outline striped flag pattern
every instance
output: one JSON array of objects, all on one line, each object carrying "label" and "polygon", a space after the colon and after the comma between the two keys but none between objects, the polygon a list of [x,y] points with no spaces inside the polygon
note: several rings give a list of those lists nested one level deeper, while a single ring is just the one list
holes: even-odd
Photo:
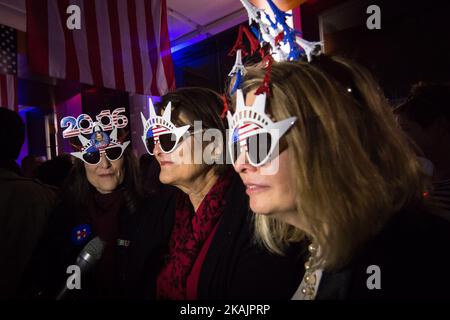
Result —
[{"label": "striped flag pattern", "polygon": [[4,25],[0,25],[0,107],[5,107],[14,111],[18,111],[18,105],[17,92],[18,88],[17,77],[17,31],[10,27]]},{"label": "striped flag pattern", "polygon": [[163,134],[169,133],[170,131],[170,130],[162,126],[160,126],[154,125],[151,130],[153,138],[154,138],[155,143],[159,141],[159,136]]},{"label": "striped flag pattern", "polygon": [[0,74],[0,107],[5,107],[9,109],[17,112],[18,111],[17,88],[18,84],[17,83],[17,77],[14,75],[9,75]]},{"label": "striped flag pattern", "polygon": [[256,131],[260,129],[260,128],[257,124],[246,122],[248,123],[242,124],[244,125],[239,126],[237,131],[238,135],[234,140],[234,142],[239,141],[241,147],[245,150],[247,150],[247,138],[253,135]]},{"label": "striped flag pattern", "polygon": [[[75,80],[83,83],[141,94],[162,95],[174,88],[175,84],[167,24],[166,0],[155,1],[150,0],[27,0],[28,57],[31,69],[36,73],[58,78]],[[81,28],[72,30],[67,27],[67,19],[72,15],[66,11],[71,4],[80,7]]]}]

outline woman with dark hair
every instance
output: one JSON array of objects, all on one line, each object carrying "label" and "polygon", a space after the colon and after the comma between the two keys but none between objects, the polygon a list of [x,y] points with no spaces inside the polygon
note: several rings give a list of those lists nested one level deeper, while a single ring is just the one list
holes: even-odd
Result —
[{"label": "woman with dark hair", "polygon": [[155,231],[142,236],[142,250],[149,252],[149,268],[143,268],[151,279],[144,282],[149,297],[163,300],[246,299],[289,299],[294,292],[303,273],[301,256],[291,255],[288,251],[284,257],[271,254],[253,241],[253,231],[247,198],[244,193],[244,186],[230,165],[225,164],[225,148],[226,124],[223,99],[214,91],[203,88],[183,88],[162,96],[162,116],[157,115],[154,108],[150,105],[150,119],[143,119],[144,131],[142,138],[149,153],[155,156],[161,168],[159,179],[163,184],[175,187],[172,198],[160,199],[160,203],[167,203],[166,208],[157,212],[156,220],[147,224]]},{"label": "woman with dark hair", "polygon": [[[67,298],[111,298],[120,297],[127,281],[126,274],[127,257],[134,232],[137,227],[138,209],[141,202],[141,194],[138,182],[138,166],[137,161],[131,149],[127,148],[129,141],[117,137],[117,127],[113,127],[109,136],[101,123],[96,123],[89,139],[79,132],[78,137],[82,145],[77,152],[71,153],[75,157],[74,166],[61,191],[58,203],[53,213],[32,267],[32,295],[37,294],[46,298],[54,298],[63,289],[70,274],[67,273],[68,267],[75,264],[80,253],[91,240],[98,237],[97,248],[100,258],[90,273],[81,273],[81,290],[67,290]],[[100,133],[103,139],[97,139]]]}]

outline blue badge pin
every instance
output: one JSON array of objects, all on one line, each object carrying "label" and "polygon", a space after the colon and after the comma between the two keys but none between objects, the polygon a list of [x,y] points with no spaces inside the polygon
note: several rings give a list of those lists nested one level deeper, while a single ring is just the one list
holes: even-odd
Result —
[{"label": "blue badge pin", "polygon": [[74,227],[72,230],[71,241],[76,245],[80,245],[84,243],[88,238],[91,232],[91,228],[89,224],[85,224]]}]

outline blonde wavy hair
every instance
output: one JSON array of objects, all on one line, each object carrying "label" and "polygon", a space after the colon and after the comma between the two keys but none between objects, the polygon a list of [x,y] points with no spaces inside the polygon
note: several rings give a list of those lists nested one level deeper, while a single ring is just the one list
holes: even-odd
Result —
[{"label": "blonde wavy hair", "polygon": [[[298,229],[270,216],[255,215],[256,237],[272,252],[281,253],[290,243],[307,239],[321,247],[317,265],[328,270],[344,266],[364,243],[381,229],[392,215],[402,208],[420,201],[424,183],[424,174],[404,134],[398,126],[387,100],[369,72],[360,66],[339,58],[332,58],[334,64],[351,76],[353,88],[351,93],[334,77],[314,65],[302,62],[290,62],[274,63],[270,76],[271,94],[265,109],[278,121],[294,115],[299,119],[286,135],[290,157],[290,169],[296,185],[296,208],[305,230]],[[248,67],[242,88],[245,94],[258,87],[264,78],[264,70],[259,66]]]}]

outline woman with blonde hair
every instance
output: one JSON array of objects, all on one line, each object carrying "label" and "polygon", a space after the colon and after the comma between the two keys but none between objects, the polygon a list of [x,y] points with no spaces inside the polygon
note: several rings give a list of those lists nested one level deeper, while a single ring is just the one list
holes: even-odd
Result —
[{"label": "woman with blonde hair", "polygon": [[426,213],[426,209],[422,202],[424,175],[404,135],[397,125],[387,102],[370,73],[363,68],[345,60],[321,55],[313,63],[295,62],[272,63],[268,93],[255,95],[256,89],[267,82],[267,74],[261,66],[248,67],[241,89],[237,91],[235,113],[227,115],[231,130],[229,148],[236,170],[243,180],[255,218],[257,238],[272,252],[282,253],[291,244],[305,239],[309,241],[309,258],[305,264],[306,273],[293,299],[369,299],[450,297],[445,287],[450,284],[449,277],[443,272],[437,273],[439,279],[430,278],[438,269],[448,265],[448,250],[443,249],[449,241],[449,227],[444,221]]}]

